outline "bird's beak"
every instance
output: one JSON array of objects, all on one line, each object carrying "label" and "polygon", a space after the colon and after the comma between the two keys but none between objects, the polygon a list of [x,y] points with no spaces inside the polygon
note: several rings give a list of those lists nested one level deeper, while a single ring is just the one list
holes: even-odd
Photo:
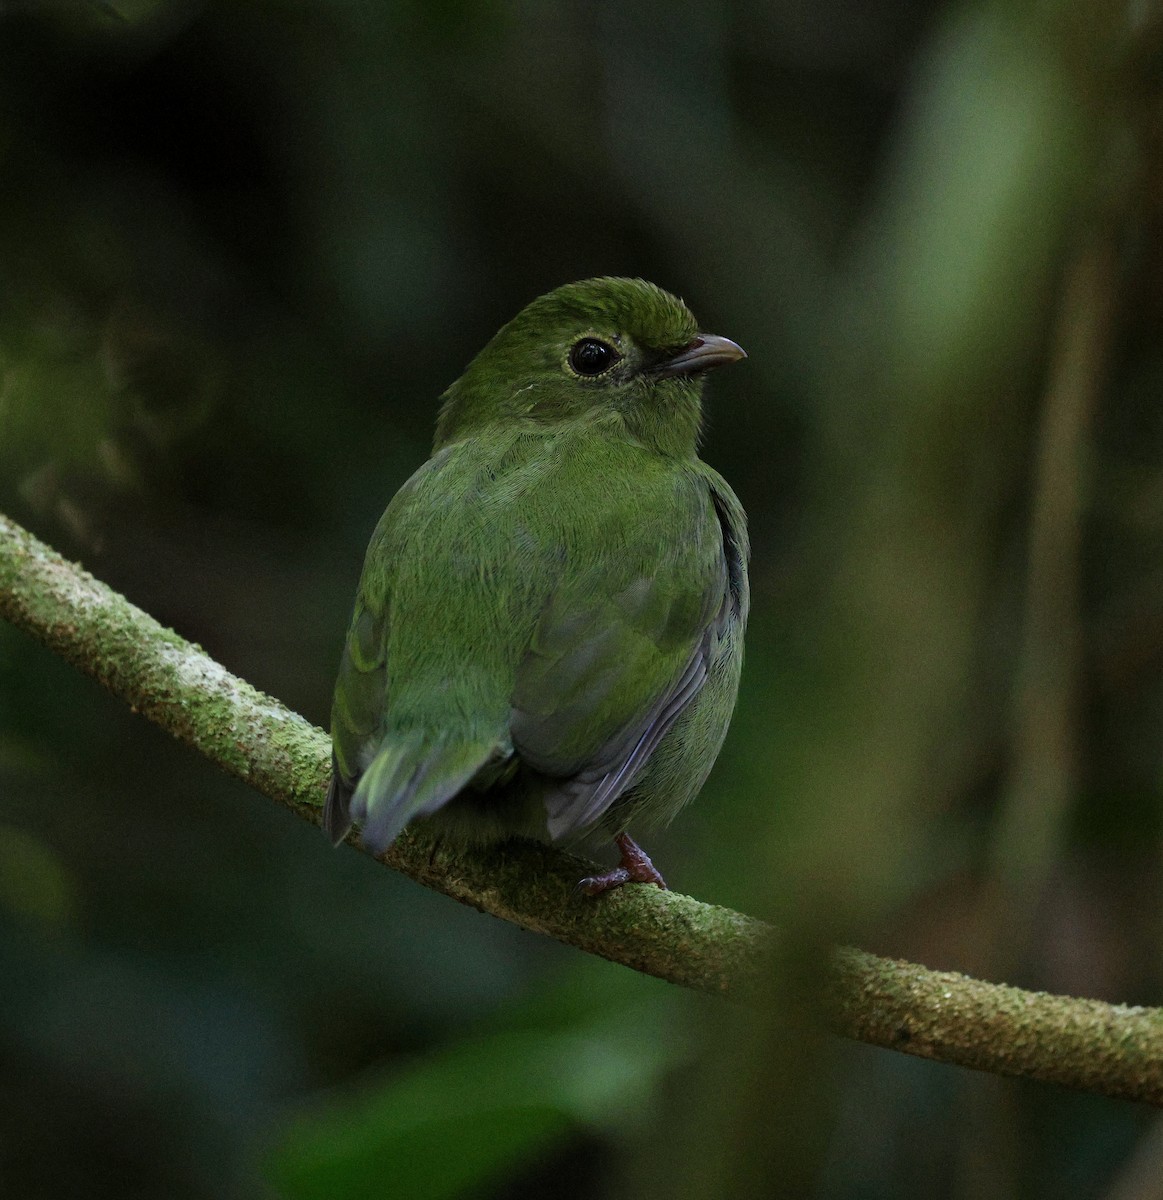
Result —
[{"label": "bird's beak", "polygon": [[661,378],[699,373],[746,358],[746,353],[739,345],[727,338],[715,335],[701,334],[675,356],[660,363],[653,368],[653,373]]}]

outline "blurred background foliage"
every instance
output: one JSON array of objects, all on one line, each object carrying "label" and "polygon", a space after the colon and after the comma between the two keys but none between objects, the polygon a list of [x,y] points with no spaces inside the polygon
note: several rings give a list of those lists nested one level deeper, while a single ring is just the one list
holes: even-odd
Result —
[{"label": "blurred background foliage", "polygon": [[735,484],[753,523],[755,600],[743,692],[733,731],[701,801],[648,847],[678,889],[779,920],[785,940],[767,1011],[743,1015],[463,910],[348,852],[193,758],[22,636],[0,626],[0,1191],[20,1197],[475,1196],[1161,1197],[1163,1133],[1138,1107],[970,1073],[827,1039],[814,1016],[821,947],[833,939],[1036,988],[1138,1003],[1163,1003],[1160,803],[1163,712],[1163,238],[1163,19],[1151,3],[933,0],[489,2],[485,0],[10,0],[0,6],[0,506],[239,673],[321,724],[366,539],[389,496],[426,455],[438,395],[494,330],[539,292],[589,274],[640,274],[684,295],[707,328],[739,339],[751,358],[712,382],[705,456]]}]

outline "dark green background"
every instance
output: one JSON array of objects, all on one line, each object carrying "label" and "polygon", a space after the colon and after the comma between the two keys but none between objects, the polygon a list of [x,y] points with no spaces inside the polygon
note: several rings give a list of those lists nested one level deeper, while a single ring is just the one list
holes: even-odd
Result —
[{"label": "dark green background", "polygon": [[[22,635],[0,626],[0,1193],[19,1197],[441,1197],[809,1195],[846,1200],[936,1196],[1050,1198],[1154,1195],[1163,1155],[1147,1109],[1038,1085],[1006,1082],[819,1037],[809,1000],[819,946],[835,939],[1031,987],[1152,1005],[1161,1002],[1160,810],[1163,636],[1159,28],[1103,4],[927,4],[912,0],[571,3],[48,0],[0,5],[0,506],[241,675],[321,724],[365,543],[388,498],[426,454],[439,394],[496,328],[541,291],[590,274],[642,275],[683,295],[708,330],[736,338],[751,357],[712,380],[705,456],[732,481],[752,520],[754,603],[743,692],[730,738],[700,801],[648,848],[677,889],[777,919],[788,938],[769,1012],[752,1018],[464,910],[350,853],[172,743]],[[1022,750],[1019,696],[1045,665],[1028,647],[1029,534],[1063,278],[1094,235],[1114,244],[1118,308],[1099,355],[1101,393],[1062,486],[1079,496],[1049,540],[1068,547],[1050,594],[1077,595],[1078,655],[1045,686],[1069,699],[1063,762]],[[1059,800],[1039,790],[1064,766]]]}]

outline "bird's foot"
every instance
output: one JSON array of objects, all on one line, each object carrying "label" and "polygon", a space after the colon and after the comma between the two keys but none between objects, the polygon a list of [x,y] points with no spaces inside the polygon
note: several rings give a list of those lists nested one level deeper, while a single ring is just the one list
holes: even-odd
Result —
[{"label": "bird's foot", "polygon": [[663,890],[667,890],[667,884],[648,856],[626,833],[617,836],[614,840],[619,849],[621,857],[619,865],[611,870],[598,875],[583,878],[577,885],[578,890],[590,896],[597,896],[629,882],[654,884]]}]

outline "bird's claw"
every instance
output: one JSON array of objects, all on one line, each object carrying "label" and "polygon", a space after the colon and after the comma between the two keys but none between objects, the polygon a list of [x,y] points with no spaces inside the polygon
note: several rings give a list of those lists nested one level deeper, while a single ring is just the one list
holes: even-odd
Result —
[{"label": "bird's claw", "polygon": [[623,833],[614,839],[620,851],[621,860],[618,866],[607,872],[583,878],[576,886],[576,890],[590,896],[597,896],[630,882],[653,884],[663,890],[668,890],[665,880],[646,854],[628,835]]}]

